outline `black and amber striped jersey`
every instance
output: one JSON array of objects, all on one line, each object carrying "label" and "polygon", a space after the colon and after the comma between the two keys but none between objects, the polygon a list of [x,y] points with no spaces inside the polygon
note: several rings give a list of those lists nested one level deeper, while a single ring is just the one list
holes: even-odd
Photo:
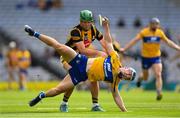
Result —
[{"label": "black and amber striped jersey", "polygon": [[86,31],[82,29],[83,28],[79,25],[76,26],[71,30],[67,40],[66,45],[72,48],[76,51],[78,52],[77,48],[75,47],[75,43],[82,41],[83,41],[86,48],[88,48],[95,39],[97,39],[99,41],[103,38],[103,34],[98,30],[97,29],[95,25],[92,25],[90,29]]}]

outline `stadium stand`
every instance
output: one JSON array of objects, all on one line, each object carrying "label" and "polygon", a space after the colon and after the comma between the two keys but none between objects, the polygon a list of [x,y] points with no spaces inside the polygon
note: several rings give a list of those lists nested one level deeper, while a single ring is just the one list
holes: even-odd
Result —
[{"label": "stadium stand", "polygon": [[[63,8],[59,9],[53,9],[46,11],[42,11],[38,9],[34,8],[28,6],[26,1],[21,0],[17,1],[13,0],[1,0],[0,7],[0,26],[9,31],[9,33],[18,38],[22,42],[39,55],[43,53],[45,45],[41,43],[37,40],[28,40],[29,37],[23,32],[23,27],[26,23],[30,25],[39,31],[46,34],[51,36],[59,40],[60,42],[65,43],[68,32],[71,27],[75,25],[79,22],[79,11],[83,9],[89,9],[93,11],[95,16],[95,23],[98,24],[97,19],[98,13],[109,17],[111,21],[111,27],[112,31],[116,36],[117,40],[121,43],[122,46],[127,43],[130,39],[134,37],[139,30],[133,28],[133,22],[136,16],[140,16],[144,27],[148,22],[151,17],[158,17],[161,21],[161,23],[164,28],[169,27],[173,32],[172,36],[176,41],[175,36],[179,33],[180,27],[179,21],[180,21],[180,5],[176,4],[180,2],[177,0],[137,0],[139,1],[131,0],[113,0],[109,1],[105,0],[62,0],[63,4]],[[118,20],[122,15],[126,22],[126,28],[120,30],[117,26]],[[170,81],[179,81],[180,83],[180,78],[176,77],[180,76],[178,72],[173,71],[173,73],[169,73],[170,75]],[[132,61],[130,65],[140,72],[140,63],[136,63],[137,62]],[[176,63],[168,63],[169,71],[172,67],[177,69],[173,69],[178,71],[180,70],[176,67]],[[171,57],[174,51],[167,48],[167,51]],[[22,2],[23,7],[17,9],[16,5],[21,2]],[[51,59],[52,63],[58,64],[58,59]],[[132,50],[137,50],[141,44],[137,44]],[[98,43],[96,47],[99,47]],[[101,30],[101,28],[97,25]]]}]

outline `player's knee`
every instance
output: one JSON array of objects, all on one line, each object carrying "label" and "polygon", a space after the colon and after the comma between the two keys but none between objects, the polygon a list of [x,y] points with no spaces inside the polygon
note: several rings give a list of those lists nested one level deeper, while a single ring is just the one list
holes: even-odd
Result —
[{"label": "player's knee", "polygon": [[159,73],[155,73],[155,75],[157,79],[161,78],[162,74],[161,76],[161,72],[157,72]]}]

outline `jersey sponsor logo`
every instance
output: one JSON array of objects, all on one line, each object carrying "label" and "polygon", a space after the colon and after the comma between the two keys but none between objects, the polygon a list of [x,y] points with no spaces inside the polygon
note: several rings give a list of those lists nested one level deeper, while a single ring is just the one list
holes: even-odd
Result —
[{"label": "jersey sponsor logo", "polygon": [[104,65],[102,66],[104,66],[105,80],[106,81],[113,82],[113,78],[112,69],[111,61],[111,57],[107,57],[104,61]]},{"label": "jersey sponsor logo", "polygon": [[111,71],[111,67],[110,63],[106,63],[107,65],[107,69],[110,73]]},{"label": "jersey sponsor logo", "polygon": [[143,40],[145,43],[159,43],[160,41],[160,37],[144,37]]}]

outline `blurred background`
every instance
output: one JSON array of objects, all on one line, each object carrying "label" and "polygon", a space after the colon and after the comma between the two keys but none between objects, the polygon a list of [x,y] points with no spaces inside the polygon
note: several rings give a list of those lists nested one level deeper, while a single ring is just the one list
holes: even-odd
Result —
[{"label": "blurred background", "polygon": [[[98,29],[102,30],[98,22],[98,15],[100,14],[109,18],[111,22],[111,31],[113,38],[119,42],[122,47],[134,37],[143,27],[147,26],[150,18],[157,17],[161,20],[161,25],[164,31],[169,38],[179,45],[180,43],[180,0],[0,0],[0,70],[0,90],[8,89],[7,78],[8,80],[8,73],[6,61],[7,56],[6,56],[9,49],[9,42],[15,41],[18,47],[23,47],[30,51],[31,55],[31,65],[28,69],[28,82],[35,82],[39,81],[43,82],[60,81],[67,73],[62,67],[62,65],[59,60],[59,57],[53,49],[48,47],[44,44],[37,40],[31,40],[33,39],[25,34],[24,29],[24,25],[28,24],[40,32],[53,37],[62,43],[66,42],[70,29],[79,23],[79,12],[84,9],[87,9],[92,11],[94,15],[95,23]],[[180,82],[180,60],[176,51],[162,44],[161,47],[162,51],[163,71],[164,89],[169,90],[176,90]],[[139,55],[141,46],[139,42],[137,45],[130,49],[130,53],[131,57],[124,57],[123,62],[124,66],[130,66],[136,69],[139,75],[141,71],[141,65]],[[144,83],[143,89],[154,89],[154,77],[150,76],[148,82]],[[126,85],[128,89],[135,87],[136,80],[131,83],[121,82]],[[29,84],[27,88],[36,89],[41,85],[31,87]],[[95,42],[94,44],[96,48],[100,49],[99,43]],[[101,82],[102,89],[107,87]]]}]

